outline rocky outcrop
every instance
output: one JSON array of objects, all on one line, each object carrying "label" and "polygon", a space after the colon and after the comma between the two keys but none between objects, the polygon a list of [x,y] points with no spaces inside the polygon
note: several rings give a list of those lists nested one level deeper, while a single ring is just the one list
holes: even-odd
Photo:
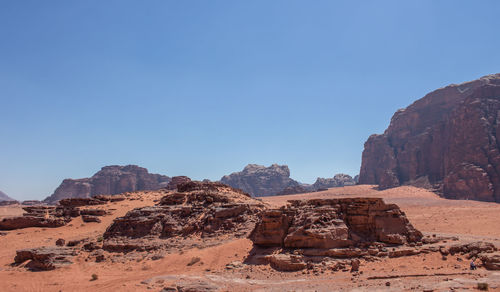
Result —
[{"label": "rocky outcrop", "polygon": [[[356,258],[389,257],[397,257],[414,255],[424,251],[414,246],[422,245],[422,234],[412,226],[398,206],[393,204],[385,204],[381,198],[350,198],[346,199],[318,199],[289,201],[288,205],[278,209],[272,209],[264,211],[260,214],[260,220],[249,237],[254,243],[254,253],[251,257],[260,258],[265,263],[269,263],[273,268],[282,271],[294,271],[328,265],[334,270],[342,269],[347,271],[347,265],[351,265],[351,272],[355,272],[359,269],[360,261]],[[387,250],[386,246],[390,246],[391,250]],[[267,254],[271,248],[271,254]]]},{"label": "rocky outcrop", "polygon": [[1,191],[0,192],[0,201],[15,201],[15,200],[11,198]]},{"label": "rocky outcrop", "polygon": [[351,186],[356,184],[356,182],[350,175],[344,174],[340,173],[342,174],[337,174],[332,178],[317,178],[316,182],[311,186],[311,189],[314,190],[325,189],[335,187]]},{"label": "rocky outcrop", "polygon": [[191,182],[191,180],[189,177],[185,176],[177,176],[173,177],[166,187],[167,190],[176,190],[178,185],[183,184],[181,183]]},{"label": "rocky outcrop", "polygon": [[124,217],[120,217],[114,220],[113,224],[109,226],[104,234],[104,249],[110,251],[150,250],[164,248],[184,248],[195,242],[202,245],[218,243],[225,236],[240,237],[248,235],[253,228],[257,219],[257,214],[264,206],[260,201],[253,199],[247,194],[241,191],[219,183],[186,182],[178,185],[177,192],[170,193],[163,197],[157,205],[135,209],[127,213]]},{"label": "rocky outcrop", "polygon": [[316,248],[327,249],[347,247],[367,242],[380,242],[392,244],[402,244],[420,241],[422,234],[411,225],[405,215],[397,205],[384,203],[382,199],[376,198],[349,198],[345,199],[325,199],[299,200],[288,201],[290,204],[279,209],[275,209],[262,212],[260,221],[252,232],[251,239],[255,245],[264,246],[275,246],[289,248]]},{"label": "rocky outcrop", "polygon": [[495,253],[491,254],[483,253],[485,254],[480,254],[479,257],[481,260],[484,267],[489,270],[500,270],[500,253]]},{"label": "rocky outcrop", "polygon": [[235,188],[240,189],[254,196],[265,196],[276,195],[281,192],[286,188],[298,186],[298,182],[290,178],[290,172],[288,166],[274,164],[268,167],[254,164],[249,164],[240,172],[236,172],[221,178],[221,182]]},{"label": "rocky outcrop", "polygon": [[55,217],[50,217],[46,218],[37,216],[20,216],[18,217],[13,217],[5,218],[0,221],[0,230],[12,230],[33,227],[44,227],[51,228],[60,227],[66,225],[67,223],[66,219]]},{"label": "rocky outcrop", "polygon": [[41,247],[37,248],[27,249],[17,251],[17,254],[14,260],[17,265],[27,262],[25,267],[31,270],[36,271],[42,271],[53,270],[57,268],[72,264],[72,259],[77,253],[74,249],[65,247]]},{"label": "rocky outcrop", "polygon": [[458,199],[469,199],[500,202],[500,155],[499,151],[500,89],[500,74],[484,76],[477,80],[457,85],[451,85],[432,92],[406,108],[395,113],[387,130],[381,135],[373,135],[366,141],[363,153],[359,180],[360,184],[378,184],[381,189],[407,184],[429,187],[441,193],[447,198]]},{"label": "rocky outcrop", "polygon": [[127,192],[145,190],[156,190],[167,186],[170,181],[170,177],[162,175],[149,173],[147,169],[135,165],[119,166],[116,165],[104,167],[90,178],[76,179],[65,179],[52,195],[43,201],[51,204],[65,198],[88,198],[97,195],[105,194],[106,195],[112,195]]},{"label": "rocky outcrop", "polygon": [[100,222],[100,219],[94,216],[103,216],[106,214],[105,210],[92,208],[86,209],[80,209],[80,207],[102,205],[112,201],[117,201],[124,200],[125,196],[98,196],[93,198],[78,198],[64,199],[59,201],[59,205],[55,206],[40,205],[28,206],[23,207],[24,212],[23,216],[11,217],[4,218],[0,222],[0,230],[10,230],[34,227],[39,227],[54,228],[63,226],[70,222],[73,218],[82,215],[83,222]]}]

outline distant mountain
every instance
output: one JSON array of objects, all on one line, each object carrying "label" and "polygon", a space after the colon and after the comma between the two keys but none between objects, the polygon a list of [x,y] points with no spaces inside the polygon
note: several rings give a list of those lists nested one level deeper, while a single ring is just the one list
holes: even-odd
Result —
[{"label": "distant mountain", "polygon": [[337,174],[332,178],[317,178],[316,182],[311,186],[311,189],[314,190],[330,188],[335,187],[340,187],[347,186],[356,185],[356,181],[350,175],[344,174],[340,173],[342,174]]},{"label": "distant mountain", "polygon": [[120,166],[115,165],[104,167],[90,178],[74,179],[65,179],[52,195],[48,197],[43,201],[46,203],[54,203],[65,198],[84,198],[102,194],[117,194],[125,192],[145,190],[155,190],[167,186],[171,179],[170,177],[158,174],[149,173],[147,169],[134,165]]},{"label": "distant mountain", "polygon": [[11,198],[1,191],[0,192],[0,201],[13,201],[15,200]]},{"label": "distant mountain", "polygon": [[240,172],[236,172],[222,177],[220,181],[232,187],[240,189],[254,196],[265,196],[276,195],[283,191],[286,188],[296,187],[300,185],[298,182],[290,178],[290,172],[287,165],[280,165],[274,164],[268,167],[254,164],[249,164]]}]

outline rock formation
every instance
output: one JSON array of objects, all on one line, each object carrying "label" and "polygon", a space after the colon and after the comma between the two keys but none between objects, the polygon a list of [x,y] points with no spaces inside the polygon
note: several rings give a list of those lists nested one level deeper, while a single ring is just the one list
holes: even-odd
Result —
[{"label": "rock formation", "polygon": [[349,198],[347,199],[329,199],[291,200],[289,205],[278,209],[269,210],[262,213],[261,220],[252,233],[251,238],[254,244],[262,246],[276,246],[288,248],[320,248],[327,249],[353,246],[367,242],[382,242],[392,244],[402,244],[419,241],[422,236],[409,222],[404,214],[397,205],[384,203],[382,199],[376,198]]},{"label": "rock formation", "polygon": [[57,268],[72,264],[72,259],[77,253],[74,249],[65,247],[40,247],[38,248],[26,249],[17,251],[17,254],[14,260],[15,264],[21,264],[28,261],[25,267],[33,271],[42,271],[53,270]]},{"label": "rock formation", "polygon": [[104,234],[104,249],[110,251],[150,250],[175,247],[182,248],[189,247],[194,243],[204,245],[220,241],[225,236],[235,236],[240,237],[248,235],[253,228],[257,219],[257,213],[265,206],[259,201],[251,198],[248,194],[220,183],[186,182],[178,185],[177,192],[171,192],[166,194],[157,205],[153,206],[134,209],[125,215],[114,220],[113,224],[109,226]]},{"label": "rock formation", "polygon": [[183,183],[190,182],[191,180],[189,177],[185,176],[174,176],[176,177],[172,177],[171,180],[166,187],[167,190],[176,190],[178,185]]},{"label": "rock formation", "polygon": [[1,191],[0,192],[0,201],[15,201],[15,200],[11,198]]},{"label": "rock formation", "polygon": [[337,174],[332,178],[317,178],[316,182],[311,186],[311,189],[314,190],[325,189],[335,187],[339,187],[355,185],[356,181],[349,175],[340,173],[342,174]]},{"label": "rock formation", "polygon": [[[272,209],[264,211],[260,214],[260,220],[249,237],[257,248],[253,257],[257,257],[271,265],[275,269],[283,271],[294,271],[301,270],[315,263],[321,265],[330,264],[333,270],[346,269],[346,265],[351,265],[351,271],[358,271],[360,262],[355,258],[384,257],[397,257],[418,254],[422,250],[408,247],[421,245],[422,234],[412,226],[398,206],[393,204],[385,204],[381,198],[349,198],[347,199],[327,199],[293,200],[286,206],[279,209]],[[264,248],[274,248],[274,250],[259,255],[258,250]],[[384,247],[391,246],[391,251]]]},{"label": "rock formation", "polygon": [[24,212],[23,216],[11,217],[4,218],[0,222],[0,230],[10,230],[34,227],[39,227],[54,228],[63,226],[70,222],[73,218],[81,215],[84,222],[97,222],[101,220],[95,216],[103,216],[107,214],[104,210],[92,208],[86,209],[80,207],[100,205],[106,204],[107,202],[124,200],[124,196],[97,196],[93,198],[73,198],[60,200],[59,205],[55,206],[38,205],[34,206],[27,206],[23,207]]},{"label": "rock formation", "polygon": [[500,178],[499,127],[500,114],[500,74],[484,76],[477,80],[457,85],[452,85],[433,91],[406,108],[395,113],[387,130],[382,135],[373,135],[366,141],[363,153],[359,180],[360,184],[378,184],[381,189],[407,184],[431,188],[443,194],[445,198],[462,199],[469,199],[500,202]]},{"label": "rock formation", "polygon": [[290,178],[290,172],[288,166],[274,164],[268,167],[254,164],[249,164],[240,172],[236,172],[221,178],[221,182],[235,188],[240,189],[254,196],[266,196],[275,195],[283,191],[285,188],[299,186],[298,182]]},{"label": "rock formation", "polygon": [[149,173],[147,169],[135,165],[119,166],[116,165],[112,166],[105,166],[98,172],[89,178],[77,179],[65,179],[52,195],[45,199],[44,202],[52,204],[64,198],[86,198],[101,194],[112,195],[127,192],[145,190],[154,190],[166,187],[171,179],[167,176]]}]

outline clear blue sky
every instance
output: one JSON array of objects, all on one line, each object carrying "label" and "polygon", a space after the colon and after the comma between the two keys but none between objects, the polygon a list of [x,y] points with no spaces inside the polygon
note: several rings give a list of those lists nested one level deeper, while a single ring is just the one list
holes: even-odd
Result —
[{"label": "clear blue sky", "polygon": [[330,177],[339,172],[355,175],[359,172],[363,144],[370,134],[383,132],[394,112],[433,90],[451,83],[458,83],[500,71],[500,2],[496,1],[213,1],[16,1],[0,1],[0,190],[17,199],[42,198],[51,194],[64,178],[88,177],[107,164],[139,164],[152,172],[170,175],[187,175],[196,179],[219,179],[222,175],[241,170],[248,163],[289,165],[293,178],[310,184],[318,177]]}]

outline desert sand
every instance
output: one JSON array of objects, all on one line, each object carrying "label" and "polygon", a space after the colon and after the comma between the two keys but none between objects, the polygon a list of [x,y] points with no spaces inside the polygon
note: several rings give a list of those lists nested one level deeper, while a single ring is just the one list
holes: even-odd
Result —
[{"label": "desert sand", "polygon": [[[249,239],[236,239],[217,246],[174,251],[162,254],[155,260],[145,258],[148,252],[124,254],[106,253],[106,260],[99,263],[88,260],[86,253],[76,256],[73,264],[53,271],[33,272],[27,270],[22,266],[12,266],[16,250],[42,246],[53,246],[58,238],[69,240],[100,237],[113,220],[134,208],[153,205],[162,195],[156,192],[138,192],[133,194],[133,200],[115,202],[99,207],[108,209],[113,214],[102,217],[102,223],[85,223],[79,218],[75,218],[69,225],[57,228],[30,228],[8,231],[0,239],[0,291],[160,291],[166,287],[175,287],[177,283],[203,281],[216,285],[224,291],[419,291],[430,290],[441,291],[473,289],[480,282],[488,283],[491,291],[500,291],[500,272],[490,271],[481,268],[475,271],[468,271],[468,260],[459,256],[450,256],[444,261],[438,252],[398,258],[385,258],[375,262],[361,262],[360,273],[353,274],[348,271],[314,273],[309,271],[291,272],[278,272],[266,265],[245,264],[245,259],[253,247]],[[407,215],[411,223],[425,234],[441,236],[457,236],[460,242],[483,240],[495,243],[500,248],[500,204],[472,201],[443,199],[431,192],[413,187],[405,186],[378,192],[371,184],[339,188],[333,188],[323,192],[262,198],[264,202],[276,207],[286,204],[286,200],[297,199],[347,197],[382,197],[386,202],[398,204]],[[0,207],[0,218],[18,215],[23,212],[19,205]],[[97,275],[97,280],[92,281],[92,274]]]}]

